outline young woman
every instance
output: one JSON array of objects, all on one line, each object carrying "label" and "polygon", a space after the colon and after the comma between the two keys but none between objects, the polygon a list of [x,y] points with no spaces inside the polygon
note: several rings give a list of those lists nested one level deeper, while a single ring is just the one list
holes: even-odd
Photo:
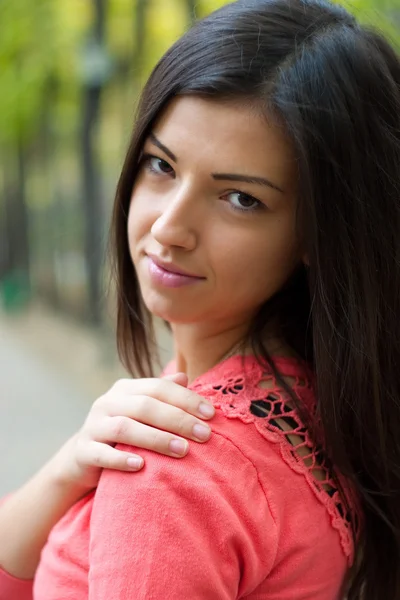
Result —
[{"label": "young woman", "polygon": [[[269,600],[400,599],[400,320],[400,60],[383,37],[357,23],[343,8],[321,0],[238,0],[199,22],[167,52],[155,68],[143,92],[132,139],[119,184],[114,213],[114,239],[118,294],[118,346],[125,365],[142,378],[132,383],[141,395],[162,399],[166,383],[187,394],[176,382],[149,379],[155,351],[150,318],[155,314],[170,324],[175,344],[175,359],[164,374],[186,373],[191,391],[212,402],[217,410],[209,443],[193,446],[182,462],[143,450],[147,466],[135,475],[109,470],[102,472],[97,490],[78,501],[52,529],[35,575],[33,598],[43,600],[61,598],[106,600],[199,598]],[[120,442],[115,451],[135,451],[126,442],[126,421],[120,419],[113,440]],[[124,415],[128,404],[115,405],[115,414]]]}]

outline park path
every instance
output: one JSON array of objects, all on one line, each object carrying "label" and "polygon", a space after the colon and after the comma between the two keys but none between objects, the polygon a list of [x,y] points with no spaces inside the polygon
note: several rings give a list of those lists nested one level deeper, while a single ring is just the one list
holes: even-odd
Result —
[{"label": "park path", "polygon": [[[111,329],[105,330],[92,329],[59,313],[52,312],[43,305],[36,304],[24,312],[16,315],[7,315],[0,312],[0,497],[19,486],[43,464],[83,423],[93,401],[108,389],[118,378],[127,376],[117,360]],[[161,356],[164,363],[170,357],[171,347],[165,328],[159,327],[159,341],[162,348]]]},{"label": "park path", "polygon": [[0,497],[19,486],[43,464],[62,444],[73,433],[82,425],[93,401],[110,387],[114,381],[125,374],[119,365],[115,353],[115,346],[110,333],[89,328],[59,313],[53,312],[44,306],[36,304],[20,314],[8,315],[0,312]]},{"label": "park path", "polygon": [[42,465],[61,444],[82,424],[90,404],[90,399],[82,386],[71,380],[67,372],[63,372],[59,365],[51,362],[37,350],[31,340],[15,334],[15,328],[3,315],[0,319],[0,496],[14,489],[21,484]]}]

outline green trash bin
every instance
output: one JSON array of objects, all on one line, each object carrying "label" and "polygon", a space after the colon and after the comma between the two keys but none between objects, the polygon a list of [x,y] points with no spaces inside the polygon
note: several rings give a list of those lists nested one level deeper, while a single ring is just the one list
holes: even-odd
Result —
[{"label": "green trash bin", "polygon": [[26,273],[19,271],[13,271],[4,277],[0,283],[0,290],[2,306],[6,312],[14,312],[22,309],[27,305],[30,296],[29,289],[29,282]]}]

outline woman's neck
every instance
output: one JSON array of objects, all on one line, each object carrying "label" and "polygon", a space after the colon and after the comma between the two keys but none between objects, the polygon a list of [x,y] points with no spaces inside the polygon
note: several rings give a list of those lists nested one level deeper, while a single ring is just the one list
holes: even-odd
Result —
[{"label": "woman's neck", "polygon": [[[245,341],[248,328],[248,323],[218,329],[217,327],[213,328],[203,325],[199,326],[192,324],[171,324],[174,341],[174,352],[177,371],[186,373],[190,383],[195,379],[209,370],[230,356],[237,354],[252,354],[251,347]],[[271,333],[265,341],[266,346],[271,355],[290,355],[290,349],[288,349],[276,338]]]},{"label": "woman's neck", "polygon": [[237,353],[239,347],[245,335],[246,330],[240,327],[212,333],[204,328],[199,328],[187,325],[172,325],[174,341],[174,351],[177,371],[181,371],[187,374],[190,383],[195,379],[212,368],[230,355]]}]

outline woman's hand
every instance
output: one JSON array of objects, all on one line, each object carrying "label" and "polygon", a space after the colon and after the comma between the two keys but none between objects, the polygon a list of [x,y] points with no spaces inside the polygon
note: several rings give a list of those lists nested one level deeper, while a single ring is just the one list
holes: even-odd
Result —
[{"label": "woman's hand", "polygon": [[[195,427],[204,426],[201,419],[213,417],[214,409],[204,399],[188,389],[186,376],[180,373],[160,379],[154,378],[118,381],[106,394],[95,401],[81,430],[67,442],[39,472],[0,506],[0,567],[17,578],[33,579],[44,546],[52,528],[73,504],[97,486],[102,468],[136,471],[142,467],[131,464],[131,459],[140,458],[135,454],[118,450],[112,446],[119,443],[150,449],[169,456],[184,456],[188,450],[188,443],[184,438],[205,442],[210,436],[211,429],[202,437]],[[174,441],[183,443],[185,447],[181,455],[173,444]],[[209,408],[210,415],[202,414],[199,408],[202,404]]]},{"label": "woman's hand", "polygon": [[187,455],[189,445],[185,438],[200,442],[207,441],[211,434],[211,428],[200,420],[213,417],[215,411],[212,405],[195,393],[187,389],[187,376],[181,372],[164,378],[124,379],[119,381],[104,395],[95,401],[81,430],[66,443],[53,459],[53,465],[62,483],[76,485],[88,491],[96,487],[103,468],[131,471],[136,471],[142,468],[143,460],[139,455],[115,449],[114,444],[121,443],[147,449],[169,456],[178,458]]}]

